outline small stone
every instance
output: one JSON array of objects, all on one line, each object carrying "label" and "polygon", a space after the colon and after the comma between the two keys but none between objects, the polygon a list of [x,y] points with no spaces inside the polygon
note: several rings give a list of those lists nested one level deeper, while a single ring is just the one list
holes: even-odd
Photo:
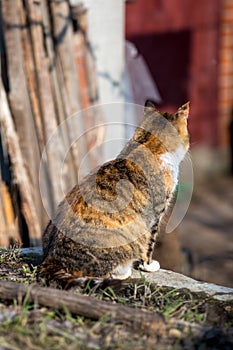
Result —
[{"label": "small stone", "polygon": [[181,331],[177,330],[179,329],[171,328],[169,331],[169,335],[170,337],[180,339],[182,335]]}]

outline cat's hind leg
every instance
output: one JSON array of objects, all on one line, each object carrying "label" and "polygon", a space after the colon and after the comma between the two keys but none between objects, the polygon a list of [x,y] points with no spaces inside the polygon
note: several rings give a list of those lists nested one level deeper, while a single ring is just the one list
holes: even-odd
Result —
[{"label": "cat's hind leg", "polygon": [[144,262],[140,263],[138,267],[141,270],[147,272],[155,272],[159,270],[160,269],[160,265],[158,261],[154,260],[152,260],[152,262],[148,264],[149,263]]}]

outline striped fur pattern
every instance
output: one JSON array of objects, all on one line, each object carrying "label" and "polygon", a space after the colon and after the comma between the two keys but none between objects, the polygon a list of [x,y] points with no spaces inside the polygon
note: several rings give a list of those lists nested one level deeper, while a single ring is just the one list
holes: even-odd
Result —
[{"label": "striped fur pattern", "polygon": [[158,112],[152,102],[146,101],[144,112],[144,118],[131,139],[126,145],[116,159],[106,163],[93,171],[69,192],[58,207],[54,216],[48,225],[43,235],[44,260],[39,268],[38,279],[47,283],[67,288],[75,282],[92,279],[101,281],[105,279],[124,279],[130,277],[132,269],[135,263],[142,269],[148,271],[156,271],[159,267],[158,262],[151,260],[160,223],[169,206],[178,180],[179,165],[189,147],[189,137],[187,127],[187,122],[189,111],[189,102],[182,106],[173,114]]}]

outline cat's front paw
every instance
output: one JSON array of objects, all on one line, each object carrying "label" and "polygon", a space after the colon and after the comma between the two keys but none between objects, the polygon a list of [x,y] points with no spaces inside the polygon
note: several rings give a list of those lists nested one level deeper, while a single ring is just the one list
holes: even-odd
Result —
[{"label": "cat's front paw", "polygon": [[139,269],[146,272],[155,272],[159,270],[160,269],[160,265],[158,261],[154,260],[149,264],[148,264],[145,262],[139,265]]}]

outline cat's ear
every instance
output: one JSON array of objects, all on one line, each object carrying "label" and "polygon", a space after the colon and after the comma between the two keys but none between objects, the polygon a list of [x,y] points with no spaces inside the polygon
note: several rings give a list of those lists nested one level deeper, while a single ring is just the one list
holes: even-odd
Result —
[{"label": "cat's ear", "polygon": [[189,115],[189,106],[190,102],[187,102],[187,103],[181,106],[176,113],[177,118],[178,117],[187,119]]},{"label": "cat's ear", "polygon": [[152,100],[147,99],[144,106],[144,115],[151,112],[157,111],[155,104]]}]

